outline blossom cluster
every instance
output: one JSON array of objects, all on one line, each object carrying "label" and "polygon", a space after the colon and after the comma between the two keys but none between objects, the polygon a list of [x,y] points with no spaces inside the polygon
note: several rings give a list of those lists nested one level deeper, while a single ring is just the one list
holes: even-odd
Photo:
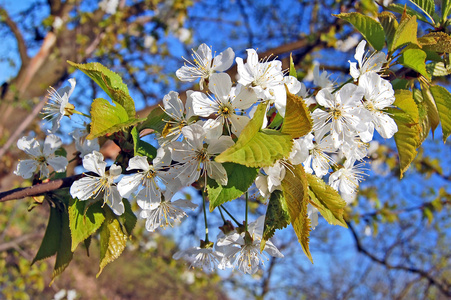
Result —
[{"label": "blossom cluster", "polygon": [[[82,201],[99,197],[117,215],[123,214],[125,209],[122,198],[135,199],[141,209],[139,216],[146,220],[146,229],[150,231],[170,226],[187,216],[186,209],[195,209],[197,205],[188,200],[178,198],[178,191],[197,182],[204,190],[208,177],[224,187],[228,182],[228,174],[223,165],[213,159],[219,154],[234,145],[253,116],[258,104],[265,103],[268,111],[277,113],[282,119],[286,115],[287,92],[301,97],[312,113],[313,128],[310,133],[293,141],[294,145],[289,156],[261,169],[254,182],[262,197],[266,198],[276,190],[281,190],[281,183],[291,166],[302,164],[307,172],[324,179],[348,201],[352,201],[360,182],[364,176],[364,160],[368,153],[368,143],[373,139],[374,129],[384,138],[390,138],[397,130],[396,124],[384,110],[395,102],[394,92],[390,82],[381,77],[380,73],[386,61],[384,52],[376,52],[366,58],[365,51],[366,42],[362,41],[357,47],[355,58],[358,63],[350,62],[350,75],[354,78],[341,86],[336,86],[325,72],[320,73],[319,68],[314,70],[314,83],[319,87],[309,92],[303,83],[283,70],[281,61],[269,58],[259,59],[256,49],[248,49],[246,62],[229,48],[215,57],[210,47],[204,44],[192,52],[193,61],[185,59],[186,64],[175,73],[181,81],[193,82],[199,79],[200,91],[188,90],[184,104],[176,91],[170,91],[163,99],[161,108],[167,116],[166,125],[157,138],[159,145],[157,154],[151,162],[144,156],[134,156],[125,167],[128,173],[123,175],[121,166],[113,164],[108,168],[96,140],[86,140],[86,133],[78,129],[72,135],[83,160],[83,167],[89,172],[82,178],[74,182],[70,189],[71,196]],[[192,266],[210,270],[216,267],[221,269],[238,267],[244,273],[254,274],[267,257],[259,250],[263,233],[264,215],[254,222],[236,228],[232,226],[220,233],[215,244],[208,241],[208,237],[197,247],[178,252],[174,256],[175,260],[182,257],[192,261]],[[61,140],[51,133],[42,145],[32,138],[25,137],[18,141],[18,147],[31,156],[30,160],[21,160],[15,173],[29,179],[38,170],[41,178],[49,177],[48,164],[57,172],[63,172],[68,162],[64,157],[55,155],[55,150],[61,146]],[[68,101],[76,82],[70,79],[71,87],[58,92],[52,90],[49,105],[45,108],[48,118],[53,121],[52,133],[59,128],[60,119],[77,112]],[[272,242],[266,241],[264,248],[267,254],[276,257],[284,257]],[[318,210],[309,204],[308,213],[313,229],[318,223]],[[235,61],[237,65],[237,83],[226,72]],[[262,128],[269,126],[270,122],[265,117]]]}]

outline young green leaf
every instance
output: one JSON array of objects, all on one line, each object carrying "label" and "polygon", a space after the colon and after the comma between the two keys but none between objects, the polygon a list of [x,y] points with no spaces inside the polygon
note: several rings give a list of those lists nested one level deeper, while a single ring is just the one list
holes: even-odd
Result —
[{"label": "young green leaf", "polygon": [[79,243],[84,241],[98,230],[102,224],[105,219],[101,201],[98,201],[91,205],[89,207],[85,212],[86,201],[79,201],[78,199],[70,200],[69,207],[69,224],[71,232],[72,242],[71,251],[74,252]]},{"label": "young green leaf", "polygon": [[129,118],[131,119],[135,118],[136,113],[133,99],[130,97],[127,85],[123,83],[122,79],[119,75],[97,62],[84,64],[78,64],[68,61],[70,65],[80,70],[87,75],[97,83],[109,96],[113,101],[120,104],[125,110]]},{"label": "young green leaf", "polygon": [[386,39],[387,41],[387,48],[391,50],[392,46],[395,34],[399,24],[398,23],[394,14],[391,13],[386,11],[382,11],[378,16],[378,18],[384,30]]},{"label": "young green leaf", "polygon": [[425,102],[423,98],[422,91],[421,91],[417,89],[413,89],[413,97],[417,106],[419,114],[419,119],[418,123],[420,131],[419,136],[419,144],[422,144],[427,137],[431,128],[431,122],[428,115],[428,106],[426,102]]},{"label": "young green leaf", "polygon": [[413,44],[418,45],[417,36],[417,31],[418,25],[416,20],[416,16],[412,16],[414,17],[409,17],[403,20],[399,25],[396,30],[393,40],[392,47],[388,50],[393,51],[404,45],[412,43]]},{"label": "young green leaf", "polygon": [[276,189],[271,195],[269,200],[268,207],[266,212],[265,219],[263,234],[261,242],[261,252],[265,247],[266,241],[270,239],[274,234],[276,229],[282,229],[287,227],[290,223],[290,218],[286,201],[282,192]]},{"label": "young green leaf", "polygon": [[125,211],[119,218],[120,219],[126,234],[131,237],[131,234],[136,224],[137,220],[137,216],[133,213],[130,202],[126,199],[122,199],[123,203],[124,203]]},{"label": "young green leaf", "polygon": [[289,75],[294,77],[297,78],[297,74],[294,64],[291,52],[290,55],[290,64]]},{"label": "young green leaf", "polygon": [[123,232],[122,227],[118,219],[110,209],[107,206],[105,210],[106,216],[106,220],[102,225],[100,229],[100,260],[99,271],[96,276],[97,277],[101,274],[105,266],[119,257],[125,248],[127,239],[127,234]]},{"label": "young green leaf", "polygon": [[121,105],[113,101],[115,106],[111,105],[109,101],[101,98],[96,98],[93,102],[91,106],[91,117],[92,115],[91,129],[90,133],[87,137],[87,139],[92,139],[106,134],[110,134],[118,131],[125,128],[134,125],[141,120],[135,119],[130,119],[125,110]]},{"label": "young green leaf", "polygon": [[423,38],[435,39],[435,43],[432,43],[428,45],[423,45],[423,49],[437,52],[438,53],[451,53],[451,37],[450,35],[443,32],[432,32],[423,36]]},{"label": "young green leaf", "polygon": [[335,225],[339,225],[343,227],[347,228],[347,225],[343,217],[344,211],[344,207],[346,206],[346,202],[342,198],[337,191],[316,176],[306,173],[306,177],[309,185],[309,189],[308,193],[310,201],[309,200],[310,204],[317,208],[321,214],[329,224]]},{"label": "young green leaf", "polygon": [[427,72],[426,67],[425,61],[427,56],[425,52],[419,49],[408,49],[403,52],[401,56],[398,60],[399,63],[404,66],[410,68],[424,76],[426,79],[430,80],[431,78],[429,73]]},{"label": "young green leaf", "polygon": [[378,21],[371,18],[371,17],[360,14],[360,13],[353,12],[351,13],[342,13],[338,15],[333,15],[339,18],[349,22],[360,32],[372,47],[376,50],[380,51],[384,47],[385,35],[384,30],[382,26]]},{"label": "young green leaf", "polygon": [[307,191],[308,187],[304,169],[301,165],[297,165],[287,170],[285,177],[281,183],[284,197],[285,198],[291,223],[304,252],[313,264],[313,260],[309,248],[309,235],[311,230],[310,225],[310,220],[307,213],[308,197]]},{"label": "young green leaf", "polygon": [[449,14],[451,9],[451,0],[442,0],[442,6],[441,4],[442,14],[442,22],[444,22]]},{"label": "young green leaf", "polygon": [[294,139],[304,136],[312,130],[313,122],[309,111],[305,103],[302,98],[296,95],[290,93],[286,88],[287,97],[286,112],[284,120],[282,125],[281,132],[289,135]]},{"label": "young green leaf", "polygon": [[258,168],[253,168],[247,167],[243,165],[232,163],[224,163],[223,166],[227,172],[228,180],[227,185],[223,186],[219,184],[214,180],[210,178],[207,179],[207,189],[210,202],[209,208],[211,212],[217,207],[222,204],[237,198],[244,194],[252,184],[258,174]]},{"label": "young green leaf", "polygon": [[451,132],[451,94],[445,87],[435,85],[430,87],[430,90],[434,98],[436,104],[440,119],[443,133],[443,140],[445,143]]},{"label": "young green leaf", "polygon": [[248,167],[264,167],[271,166],[278,160],[288,156],[291,151],[293,143],[291,137],[278,131],[269,129],[261,129],[262,124],[266,111],[266,104],[260,104],[251,120],[243,130],[235,145],[229,148],[215,158],[216,161],[221,163],[226,162],[232,162],[244,165]]},{"label": "young green leaf", "polygon": [[150,144],[140,139],[138,130],[136,126],[131,130],[132,138],[133,136],[134,150],[134,155],[137,156],[135,155],[145,156],[151,159],[155,158],[157,153],[157,149]]},{"label": "young green leaf", "polygon": [[428,16],[432,23],[433,24],[435,23],[433,18],[435,11],[435,4],[433,0],[411,0],[409,1],[413,3],[419,8]]},{"label": "young green leaf", "polygon": [[419,12],[418,12],[410,7],[404,5],[398,4],[391,4],[386,8],[389,10],[398,13],[403,14],[405,9],[406,11],[406,13],[411,16],[415,16],[417,19],[430,24],[427,18]]},{"label": "young green leaf", "polygon": [[147,129],[152,129],[160,133],[164,131],[165,127],[170,123],[166,122],[167,121],[171,119],[171,117],[165,113],[161,107],[155,107],[149,114],[144,122],[138,126],[139,131],[140,130]]},{"label": "young green leaf", "polygon": [[[430,91],[428,86],[424,85],[421,86],[422,98],[425,103],[426,103],[427,109],[427,114],[430,125],[432,131],[432,135],[434,136],[434,132],[435,130],[438,126],[440,122],[440,119],[438,111],[433,97]],[[415,92],[414,95],[415,97]]]},{"label": "young green leaf", "polygon": [[51,280],[50,285],[53,283],[57,276],[61,274],[67,267],[71,261],[73,257],[73,253],[71,249],[72,242],[71,239],[71,232],[69,226],[69,214],[65,209],[64,211],[60,211],[61,215],[61,232],[59,245],[56,257],[54,269],[52,275],[52,282]]},{"label": "young green leaf", "polygon": [[62,226],[62,215],[59,209],[50,205],[50,214],[48,224],[42,241],[39,249],[31,264],[49,257],[57,253],[60,245]]}]

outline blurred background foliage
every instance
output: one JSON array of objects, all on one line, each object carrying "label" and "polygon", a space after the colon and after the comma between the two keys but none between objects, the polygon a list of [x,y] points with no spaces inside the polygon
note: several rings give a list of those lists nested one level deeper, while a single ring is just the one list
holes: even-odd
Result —
[{"label": "blurred background foliage", "polygon": [[[82,246],[68,269],[50,286],[52,259],[30,265],[42,238],[48,216],[48,207],[40,204],[29,213],[26,208],[40,199],[18,200],[0,203],[0,299],[51,299],[58,291],[75,289],[79,299],[238,299],[246,298],[267,299],[446,299],[451,296],[450,265],[451,255],[450,206],[451,152],[450,142],[443,144],[439,128],[434,138],[430,135],[401,182],[396,147],[393,140],[385,141],[380,138],[373,146],[368,180],[361,185],[359,197],[347,210],[348,230],[325,225],[324,219],[311,234],[311,249],[315,264],[309,263],[291,232],[283,231],[274,242],[285,255],[284,259],[270,258],[264,269],[252,277],[234,273],[206,274],[199,270],[191,270],[185,262],[172,260],[172,254],[198,239],[197,219],[201,211],[197,209],[180,229],[149,234],[143,228],[143,222],[138,222],[132,241],[122,256],[106,268],[100,278],[94,279],[97,272],[96,241],[87,257]],[[353,60],[355,46],[361,38],[349,25],[330,14],[355,11],[374,16],[392,1],[348,0],[308,1],[296,0],[251,1],[123,0],[114,1],[76,0],[18,1],[0,0],[0,35],[5,46],[0,49],[1,116],[0,121],[0,189],[4,191],[15,187],[31,185],[12,174],[20,154],[15,147],[16,140],[31,131],[43,137],[38,114],[49,86],[58,87],[71,76],[77,78],[77,86],[71,101],[82,111],[88,111],[91,100],[102,95],[94,84],[69,67],[66,60],[82,63],[96,61],[119,73],[128,85],[142,118],[172,89],[181,92],[194,87],[178,82],[174,73],[190,55],[191,49],[205,42],[218,52],[232,46],[238,56],[244,57],[246,47],[258,48],[259,53],[272,54],[283,61],[286,69],[291,52],[301,80],[311,87],[313,67],[317,63],[339,83],[349,78],[349,60]],[[101,149],[105,157],[114,158],[118,149],[106,142]],[[265,209],[254,198],[254,215],[264,214]],[[67,138],[69,158],[76,151]],[[60,133],[65,134],[70,120],[65,120]],[[449,77],[442,77],[441,84],[449,87]],[[427,34],[428,27],[420,25],[419,31]],[[439,10],[443,1],[435,1]],[[442,29],[449,35],[449,26]],[[396,1],[404,6],[406,1]],[[415,8],[408,0],[407,6]]]}]

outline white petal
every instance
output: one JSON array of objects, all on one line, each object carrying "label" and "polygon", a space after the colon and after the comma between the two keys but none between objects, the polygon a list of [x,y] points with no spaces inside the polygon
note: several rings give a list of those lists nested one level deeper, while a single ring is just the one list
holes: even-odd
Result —
[{"label": "white petal", "polygon": [[[133,156],[129,161],[129,163],[127,169],[126,168],[127,171],[136,169],[137,170],[141,170],[145,171],[149,170],[150,166],[147,160],[147,157],[141,156]],[[158,149],[162,149],[161,147]]]},{"label": "white petal", "polygon": [[199,116],[206,117],[210,116],[210,115],[218,112],[219,108],[218,104],[210,99],[208,96],[201,92],[192,92],[191,96],[193,100],[192,106],[193,104],[193,110],[194,114]]},{"label": "white petal", "polygon": [[189,208],[189,209],[193,210],[199,206],[195,204],[188,200],[182,199],[180,199],[178,200],[170,202],[172,203],[172,205],[185,208]]},{"label": "white petal", "polygon": [[118,190],[122,197],[127,198],[129,198],[131,194],[135,192],[136,191],[143,180],[144,173],[137,173],[135,174],[127,175],[122,178],[119,182],[117,186]]},{"label": "white petal", "polygon": [[233,99],[231,103],[234,109],[238,109],[245,110],[249,108],[255,103],[256,103],[258,99],[257,96],[254,91],[250,88],[242,85],[238,85],[235,91],[237,94]]},{"label": "white petal", "polygon": [[14,173],[15,174],[19,176],[21,176],[25,179],[31,178],[36,170],[38,166],[38,164],[36,160],[30,159],[26,159],[28,160],[20,160],[16,170]]},{"label": "white petal", "polygon": [[100,152],[94,151],[93,152],[84,156],[83,161],[83,167],[89,171],[93,172],[103,177],[105,173],[105,169],[107,164],[103,161],[104,157],[103,156]]},{"label": "white petal", "polygon": [[32,137],[25,136],[18,140],[17,145],[18,148],[23,151],[29,155],[34,157],[38,157],[42,155],[40,144],[36,139]]},{"label": "white petal", "polygon": [[44,142],[43,153],[45,157],[47,157],[51,154],[53,154],[56,150],[62,146],[62,142],[60,138],[58,136],[51,134],[47,136]]},{"label": "white petal", "polygon": [[214,161],[211,161],[207,163],[207,172],[209,177],[216,180],[219,184],[223,185],[227,185],[228,180],[227,173],[225,169],[221,164]]},{"label": "white petal", "polygon": [[229,47],[224,51],[214,58],[212,68],[212,70],[216,71],[221,72],[225,71],[231,67],[234,61],[235,54],[233,50]]},{"label": "white petal", "polygon": [[230,118],[232,129],[232,133],[236,135],[238,137],[249,122],[251,120],[246,116],[245,116],[233,114]]},{"label": "white petal", "polygon": [[197,51],[192,51],[198,54],[198,59],[200,59],[202,63],[200,63],[204,66],[210,65],[210,61],[212,60],[212,51],[210,47],[209,47],[204,43],[198,47]]},{"label": "white petal", "polygon": [[233,139],[229,136],[221,136],[219,139],[210,141],[210,145],[208,146],[207,151],[210,154],[219,154],[234,145]]},{"label": "white petal", "polygon": [[354,58],[358,61],[360,69],[362,66],[364,53],[365,51],[366,42],[367,41],[363,40],[357,45],[356,50],[356,52],[354,56]]},{"label": "white petal", "polygon": [[215,95],[217,99],[221,101],[223,103],[227,103],[229,98],[230,98],[230,94],[232,86],[232,84],[230,76],[226,73],[216,73],[218,74],[214,74],[210,77],[209,88]]},{"label": "white petal", "polygon": [[65,171],[68,163],[68,159],[62,156],[56,156],[47,159],[47,163],[56,171],[54,172],[60,173]]},{"label": "white petal", "polygon": [[397,124],[394,121],[391,117],[386,114],[382,113],[381,113],[377,115],[376,129],[382,137],[387,139],[393,137],[393,136],[398,130]]},{"label": "white petal", "polygon": [[175,119],[178,119],[182,117],[184,111],[184,107],[182,102],[179,97],[179,93],[172,91],[166,95],[164,96],[163,101],[164,108],[167,114],[171,116]]},{"label": "white petal", "polygon": [[73,183],[70,189],[70,193],[73,198],[77,198],[80,200],[86,200],[96,195],[98,185],[100,178],[94,177],[83,177]]},{"label": "white petal", "polygon": [[125,207],[122,201],[122,198],[117,189],[118,188],[114,186],[110,186],[109,190],[105,191],[104,198],[106,202],[110,207],[115,214],[118,215],[122,215],[125,211]]}]

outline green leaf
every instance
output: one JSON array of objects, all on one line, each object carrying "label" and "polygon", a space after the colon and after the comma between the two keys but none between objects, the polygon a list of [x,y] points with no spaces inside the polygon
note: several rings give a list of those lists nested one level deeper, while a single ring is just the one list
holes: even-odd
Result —
[{"label": "green leaf", "polygon": [[127,85],[123,83],[122,79],[119,75],[97,62],[84,64],[78,64],[68,61],[70,65],[80,70],[87,75],[97,83],[109,96],[113,101],[120,104],[125,110],[129,118],[131,119],[135,118],[136,113],[133,99],[130,97]]},{"label": "green leaf", "polygon": [[140,139],[139,134],[139,133],[136,126],[131,130],[132,138],[133,136],[134,150],[134,155],[137,156],[135,155],[145,156],[151,159],[155,158],[157,154],[157,149],[148,143]]},{"label": "green leaf", "polygon": [[42,241],[39,249],[31,264],[49,257],[57,253],[60,243],[62,227],[62,216],[60,211],[58,208],[50,206],[50,214],[48,224]]},{"label": "green leaf", "polygon": [[307,191],[308,189],[304,168],[300,165],[296,165],[288,170],[281,184],[284,197],[285,198],[291,223],[305,254],[313,264],[313,260],[309,248],[309,234],[311,230],[310,225],[310,220],[307,213],[308,197]]},{"label": "green leaf", "polygon": [[104,221],[105,219],[104,213],[102,207],[102,203],[98,201],[92,205],[85,211],[86,201],[79,201],[78,199],[74,199],[70,201],[69,208],[69,224],[71,232],[72,242],[71,251],[74,252],[79,243],[84,241],[98,230]]},{"label": "green leaf", "polygon": [[435,129],[437,128],[440,122],[440,118],[438,112],[434,99],[430,91],[428,86],[423,85],[421,86],[422,98],[427,106],[427,114],[431,129],[432,129],[432,135],[434,136]]},{"label": "green leaf", "polygon": [[217,206],[221,205],[226,202],[230,201],[239,197],[244,194],[253,183],[255,179],[258,174],[258,168],[250,168],[243,165],[232,163],[224,163],[223,166],[227,172],[228,182],[226,186],[223,186],[219,184],[214,180],[210,178],[207,179],[207,186],[208,194],[210,202],[210,211],[213,211]]},{"label": "green leaf", "polygon": [[162,134],[165,128],[165,127],[169,126],[167,121],[171,120],[171,117],[165,113],[161,107],[155,107],[149,114],[146,119],[143,123],[139,125],[138,129],[140,131],[144,129],[152,129]]},{"label": "green leaf", "polygon": [[221,163],[226,162],[232,162],[244,165],[250,167],[266,167],[271,166],[278,160],[287,157],[291,151],[293,143],[290,136],[275,130],[267,129],[261,129],[263,118],[266,117],[266,108],[267,104],[260,104],[257,109],[253,117],[243,130],[235,145],[229,148],[215,158],[216,161]]},{"label": "green leaf", "polygon": [[378,18],[384,30],[386,39],[387,41],[387,49],[391,49],[395,34],[399,24],[398,23],[394,14],[391,13],[386,11],[384,11],[378,15]]},{"label": "green leaf", "polygon": [[417,89],[413,89],[413,97],[417,106],[419,113],[419,119],[418,123],[420,131],[419,136],[419,144],[422,144],[427,137],[431,128],[431,124],[430,120],[428,116],[428,106],[426,102],[425,102],[423,98],[422,91]]},{"label": "green leaf", "polygon": [[413,3],[419,8],[431,19],[433,25],[435,23],[433,17],[433,16],[435,12],[435,5],[433,0],[411,0],[409,1]]},{"label": "green leaf", "polygon": [[107,100],[100,98],[96,98],[93,102],[91,106],[91,115],[92,119],[91,126],[91,131],[87,138],[88,139],[92,139],[106,134],[110,134],[118,131],[125,128],[133,125],[140,121],[139,119],[130,119],[125,110],[121,105],[113,101],[115,106],[111,105]]},{"label": "green leaf", "polygon": [[54,269],[52,275],[52,280],[50,284],[51,285],[58,275],[59,275],[66,269],[73,257],[73,253],[71,249],[72,242],[71,239],[71,232],[69,226],[69,214],[65,209],[64,211],[60,211],[61,215],[61,235],[58,250],[56,255],[56,259]]},{"label": "green leaf", "polygon": [[105,205],[106,220],[102,225],[100,229],[100,260],[99,271],[96,276],[97,277],[101,274],[105,266],[119,257],[125,248],[127,239],[127,234],[123,233],[122,227],[118,219],[111,210]]},{"label": "green leaf", "polygon": [[289,75],[294,77],[297,78],[297,75],[293,60],[292,55],[290,52],[290,66]]},{"label": "green leaf", "polygon": [[423,36],[423,38],[435,39],[435,43],[432,43],[428,45],[424,45],[423,48],[426,50],[434,51],[438,53],[451,53],[451,36],[443,32],[432,32]]},{"label": "green leaf", "polygon": [[335,225],[339,225],[346,228],[348,227],[343,217],[344,212],[344,208],[346,205],[346,203],[335,189],[328,185],[322,180],[316,176],[306,173],[306,177],[309,185],[309,189],[308,193],[311,205],[318,209],[321,214],[329,224]]},{"label": "green leaf", "polygon": [[445,143],[451,132],[451,94],[445,87],[435,85],[430,87],[430,90],[434,98],[439,115],[441,123],[443,134],[443,140]]},{"label": "green leaf", "polygon": [[338,15],[333,15],[339,18],[349,22],[360,32],[372,47],[376,50],[380,51],[384,47],[385,35],[384,30],[381,24],[377,21],[368,16],[363,15],[359,13],[354,12],[350,13],[342,13]]},{"label": "green leaf", "polygon": [[289,135],[294,139],[304,136],[312,130],[313,122],[309,111],[305,103],[302,98],[296,95],[291,94],[286,87],[287,98],[286,111],[284,120],[282,125],[281,132]]},{"label": "green leaf", "polygon": [[426,67],[425,61],[427,56],[425,52],[419,49],[408,49],[403,52],[401,56],[398,60],[399,63],[404,66],[410,68],[419,73],[425,77],[429,80],[431,79],[430,74],[427,72]]},{"label": "green leaf", "polygon": [[391,4],[386,8],[389,10],[398,13],[403,14],[405,9],[408,15],[413,16],[424,22],[429,23],[429,22],[425,16],[413,9],[400,4]]},{"label": "green leaf", "polygon": [[441,4],[442,14],[442,21],[445,21],[450,12],[451,8],[451,0],[442,0],[442,6]]},{"label": "green leaf", "polygon": [[404,45],[409,44],[413,44],[418,45],[417,36],[417,29],[418,25],[415,16],[409,17],[404,19],[399,25],[396,30],[393,40],[392,47],[388,50],[393,51]]},{"label": "green leaf", "polygon": [[130,202],[126,199],[122,199],[123,203],[124,203],[125,211],[119,218],[125,230],[124,234],[125,233],[127,233],[129,237],[130,236],[136,224],[137,220],[137,216],[133,213]]},{"label": "green leaf", "polygon": [[451,66],[450,64],[446,64],[445,66],[445,63],[440,61],[441,62],[433,62],[427,65],[426,66],[427,71],[433,76],[439,77],[444,76],[450,75],[451,73]]},{"label": "green leaf", "polygon": [[264,227],[262,239],[261,244],[261,251],[264,251],[266,241],[270,239],[274,234],[276,229],[282,229],[287,227],[290,222],[290,218],[286,201],[282,192],[276,189],[271,195],[269,201],[268,206],[265,217]]},{"label": "green leaf", "polygon": [[406,171],[417,154],[416,150],[420,144],[420,134],[421,130],[419,124],[419,111],[411,92],[407,90],[397,90],[395,93],[395,99],[394,105],[400,108],[410,119],[410,121],[403,118],[399,118],[399,115],[395,114],[391,115],[397,124],[398,128],[398,132],[394,136],[399,155],[400,173],[400,177],[402,178],[405,171]]}]

